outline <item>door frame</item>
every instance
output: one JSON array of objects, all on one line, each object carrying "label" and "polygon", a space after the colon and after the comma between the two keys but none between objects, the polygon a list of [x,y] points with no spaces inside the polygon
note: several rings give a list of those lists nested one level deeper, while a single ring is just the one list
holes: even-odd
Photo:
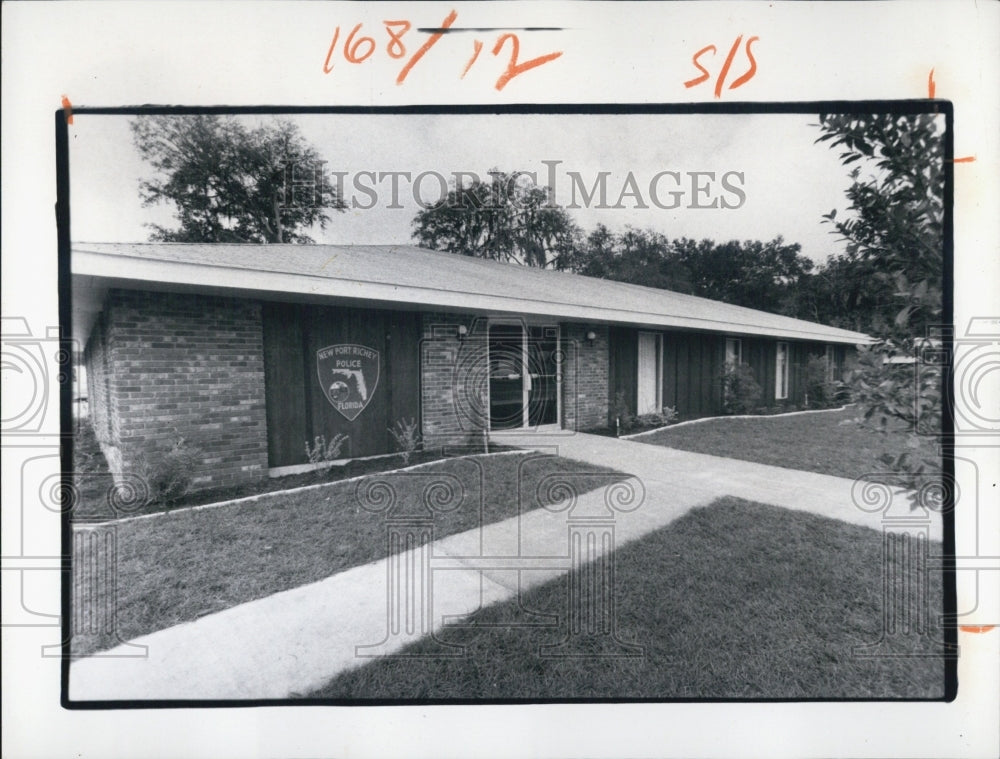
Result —
[{"label": "door frame", "polygon": [[[491,365],[490,346],[490,329],[494,324],[515,325],[521,328],[522,411],[522,423],[520,427],[504,429],[494,431],[499,433],[532,429],[545,432],[562,429],[563,405],[562,397],[563,383],[563,369],[561,360],[562,352],[562,332],[560,324],[541,319],[532,319],[521,317],[497,317],[487,317],[486,345],[487,379]],[[539,327],[554,328],[556,332],[556,422],[530,427],[530,389],[523,379],[527,373],[529,356],[528,347],[528,332],[530,327]],[[489,378],[486,384],[486,428],[488,432],[494,432],[492,428],[492,402]]]}]

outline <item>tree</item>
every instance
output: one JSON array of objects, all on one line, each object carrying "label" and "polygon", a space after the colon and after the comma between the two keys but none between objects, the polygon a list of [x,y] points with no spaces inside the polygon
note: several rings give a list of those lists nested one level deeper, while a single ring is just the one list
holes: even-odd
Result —
[{"label": "tree", "polygon": [[580,232],[565,209],[549,204],[548,193],[519,173],[506,173],[494,170],[488,183],[476,177],[467,187],[464,183],[458,184],[438,203],[419,212],[413,220],[413,236],[420,246],[462,255],[477,256],[493,260],[515,262],[538,267],[566,268],[579,239]]},{"label": "tree", "polygon": [[[844,165],[854,165],[850,175],[853,182],[846,193],[852,214],[838,219],[836,208],[823,218],[847,242],[844,264],[855,264],[868,278],[874,309],[869,322],[880,337],[903,339],[925,334],[927,327],[940,322],[942,298],[944,214],[944,145],[937,118],[930,114],[901,115],[887,114],[859,115],[824,115],[819,116],[822,135],[816,141],[843,148],[840,157]],[[863,169],[872,172],[863,178]]]},{"label": "tree", "polygon": [[304,231],[317,224],[324,230],[330,219],[327,210],[344,210],[345,204],[330,181],[318,152],[305,141],[294,123],[283,121],[250,129],[235,119],[210,115],[140,117],[131,123],[133,141],[141,157],[153,167],[156,175],[140,183],[140,196],[144,206],[162,203],[174,204],[179,227],[173,230],[151,223],[151,240],[178,242],[308,243],[313,241]]},{"label": "tree", "polygon": [[776,313],[789,313],[798,283],[812,270],[813,262],[800,254],[801,247],[797,243],[787,244],[780,236],[770,241],[731,241],[719,244],[706,240],[698,242],[684,238],[674,241],[674,256],[690,272],[692,292],[697,295],[729,303]]},{"label": "tree", "polygon": [[[870,323],[879,342],[861,351],[858,368],[852,376],[852,391],[863,409],[863,419],[884,431],[898,424],[909,430],[911,450],[920,448],[918,435],[936,435],[942,432],[943,371],[937,362],[924,363],[919,359],[924,336],[942,319],[944,216],[944,146],[938,120],[930,114],[906,115],[821,115],[819,125],[824,134],[816,140],[845,148],[840,157],[844,165],[857,164],[850,173],[853,182],[847,193],[852,215],[838,220],[836,210],[824,217],[848,243],[841,269],[864,272],[874,284],[876,296]],[[894,458],[883,456],[883,461],[893,467],[910,487],[920,485],[925,474],[941,474],[941,458],[915,460],[908,452]],[[887,359],[900,355],[914,362],[901,364]],[[862,179],[862,166],[875,172]]]},{"label": "tree", "polygon": [[832,255],[809,276],[803,278],[796,289],[795,306],[792,315],[833,326],[871,334],[884,334],[889,330],[886,315],[891,312],[895,288],[878,276],[878,261],[853,259],[841,254]]},{"label": "tree", "polygon": [[571,268],[578,273],[686,293],[778,313],[788,313],[797,306],[795,300],[798,286],[814,264],[799,253],[800,245],[785,243],[780,237],[768,242],[755,241],[716,243],[710,240],[697,241],[686,238],[670,241],[661,233],[627,227],[624,232],[616,234],[599,224],[573,259]]},{"label": "tree", "polygon": [[674,256],[670,241],[661,233],[629,227],[619,234],[612,233],[604,224],[598,224],[594,231],[590,233],[573,258],[570,268],[580,274],[687,293],[691,292],[690,274],[682,263]]}]

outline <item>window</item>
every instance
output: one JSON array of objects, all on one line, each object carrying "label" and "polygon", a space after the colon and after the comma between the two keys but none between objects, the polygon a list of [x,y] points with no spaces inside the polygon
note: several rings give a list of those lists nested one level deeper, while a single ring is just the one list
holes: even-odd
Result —
[{"label": "window", "polygon": [[649,413],[659,413],[662,407],[661,400],[662,381],[661,370],[661,337],[660,333],[639,332],[637,347],[637,413],[641,415]]},{"label": "window", "polygon": [[775,391],[775,398],[780,401],[788,398],[788,342],[778,342],[776,348],[776,368]]},{"label": "window", "polygon": [[739,366],[742,362],[741,340],[736,338],[727,338],[725,345],[725,363],[727,367],[734,367]]},{"label": "window", "polygon": [[828,382],[833,382],[835,378],[835,367],[836,363],[835,360],[834,347],[831,345],[825,345],[826,371],[826,378]]}]

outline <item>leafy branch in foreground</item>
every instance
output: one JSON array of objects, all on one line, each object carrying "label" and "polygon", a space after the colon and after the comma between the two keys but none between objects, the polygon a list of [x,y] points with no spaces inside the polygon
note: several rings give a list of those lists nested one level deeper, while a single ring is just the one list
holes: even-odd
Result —
[{"label": "leafy branch in foreground", "polygon": [[[870,265],[872,286],[880,292],[871,300],[881,305],[870,327],[880,341],[860,351],[858,365],[850,375],[854,398],[862,406],[864,422],[883,432],[902,425],[910,435],[909,447],[914,452],[920,447],[918,436],[941,434],[944,373],[939,363],[921,361],[923,349],[934,342],[927,335],[941,323],[944,264],[944,145],[940,118],[931,114],[822,115],[819,120],[823,135],[816,140],[841,149],[840,160],[851,167],[852,186],[846,192],[852,214],[838,219],[836,209],[823,217],[846,242],[846,261]],[[942,473],[941,458],[915,458],[910,452],[882,459],[912,487]],[[872,172],[863,178],[862,167]]]}]

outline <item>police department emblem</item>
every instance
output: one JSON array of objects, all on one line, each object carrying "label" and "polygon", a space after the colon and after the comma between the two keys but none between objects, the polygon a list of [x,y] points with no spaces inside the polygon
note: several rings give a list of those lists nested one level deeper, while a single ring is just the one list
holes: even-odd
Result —
[{"label": "police department emblem", "polygon": [[335,409],[350,421],[354,421],[368,405],[374,394],[378,384],[380,372],[380,352],[366,346],[351,344],[340,344],[326,347],[317,351],[317,368],[320,384],[327,399]]}]

